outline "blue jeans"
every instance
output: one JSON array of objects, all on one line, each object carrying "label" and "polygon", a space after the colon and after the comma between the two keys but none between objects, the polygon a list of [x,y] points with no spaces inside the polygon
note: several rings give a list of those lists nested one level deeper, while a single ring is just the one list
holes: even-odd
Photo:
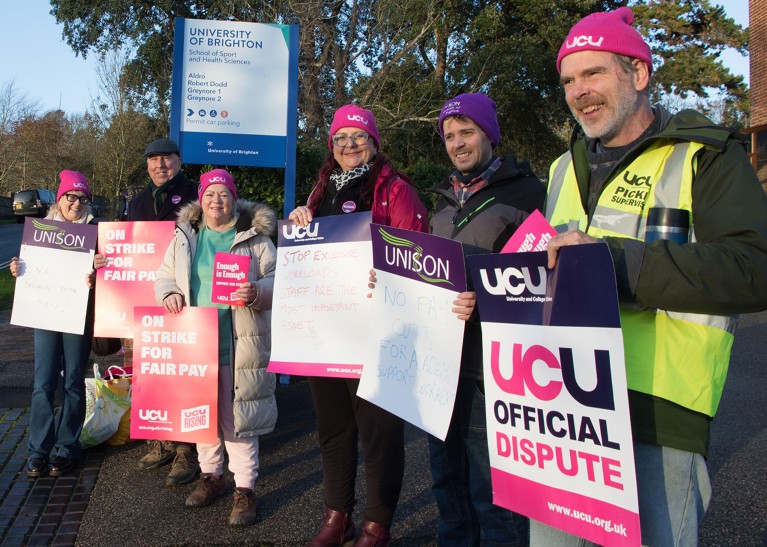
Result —
[{"label": "blue jeans", "polygon": [[490,473],[484,394],[480,382],[460,377],[457,390],[455,405],[448,433],[444,442],[429,435],[430,460],[433,483],[432,489],[440,514],[440,522],[438,530],[438,545],[443,546],[479,546],[482,532],[486,545],[511,546],[528,544],[528,519],[492,503],[492,489]]},{"label": "blue jeans", "polygon": [[[642,545],[653,546],[672,546],[677,547],[696,546],[698,542],[698,529],[707,509],[712,494],[705,458],[699,454],[634,441],[634,448]],[[530,526],[531,546],[550,547],[595,545],[590,542],[533,520]]]},{"label": "blue jeans", "polygon": [[[69,458],[78,458],[81,450],[79,439],[85,416],[85,394],[84,371],[88,361],[92,339],[90,335],[80,335],[35,329],[34,334],[34,352],[35,356],[34,379],[29,426],[29,458],[40,458],[48,462],[54,447],[57,455]],[[54,396],[63,370],[63,406],[59,417],[58,424],[54,424]]]}]

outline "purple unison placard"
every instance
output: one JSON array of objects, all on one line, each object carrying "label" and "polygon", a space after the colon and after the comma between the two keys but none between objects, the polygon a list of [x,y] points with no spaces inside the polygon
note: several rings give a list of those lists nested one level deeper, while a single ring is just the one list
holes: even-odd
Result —
[{"label": "purple unison placard", "polygon": [[46,219],[30,218],[26,218],[22,239],[22,245],[28,245],[42,248],[60,250],[68,252],[83,253],[87,254],[95,251],[97,235],[97,226],[89,224],[84,224]]},{"label": "purple unison placard", "polygon": [[385,271],[434,286],[461,292],[466,290],[466,276],[463,252],[461,244],[452,240],[423,233],[375,224],[371,224],[371,240],[373,244],[373,262],[375,271]]},{"label": "purple unison placard", "polygon": [[16,281],[11,323],[17,325],[76,334],[83,334],[90,290],[86,284],[86,276],[92,267],[97,237],[97,227],[93,225],[34,218],[26,218],[20,252],[21,272]]}]

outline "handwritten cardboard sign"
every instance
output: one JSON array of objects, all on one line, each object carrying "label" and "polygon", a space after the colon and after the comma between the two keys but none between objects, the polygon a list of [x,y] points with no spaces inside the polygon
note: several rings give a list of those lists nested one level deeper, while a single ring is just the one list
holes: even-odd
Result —
[{"label": "handwritten cardboard sign", "polygon": [[302,375],[359,378],[368,352],[368,332],[371,302],[367,297],[369,272],[373,263],[369,229],[371,214],[367,212],[317,218],[304,229],[289,221],[278,221],[279,234],[272,315],[272,351],[268,371],[273,372]]},{"label": "handwritten cardboard sign", "polygon": [[374,318],[370,326],[370,356],[363,371],[357,394],[439,438],[445,439],[451,419],[459,375],[464,323],[451,311],[457,294],[466,290],[466,276],[462,245],[458,242],[428,234],[371,224],[374,265],[377,281],[372,297]]},{"label": "handwritten cardboard sign", "polygon": [[96,226],[92,225],[33,218],[26,218],[20,252],[20,274],[16,279],[14,297],[10,324],[73,334],[83,334],[90,292],[85,279],[92,267],[97,233]]}]

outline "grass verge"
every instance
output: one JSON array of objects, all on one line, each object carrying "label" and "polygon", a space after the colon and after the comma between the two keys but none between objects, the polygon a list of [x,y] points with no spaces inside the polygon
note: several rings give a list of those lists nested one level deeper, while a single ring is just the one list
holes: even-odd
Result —
[{"label": "grass verge", "polygon": [[11,309],[12,305],[13,297],[15,286],[15,278],[10,273],[9,268],[0,269],[0,310],[4,310]]}]

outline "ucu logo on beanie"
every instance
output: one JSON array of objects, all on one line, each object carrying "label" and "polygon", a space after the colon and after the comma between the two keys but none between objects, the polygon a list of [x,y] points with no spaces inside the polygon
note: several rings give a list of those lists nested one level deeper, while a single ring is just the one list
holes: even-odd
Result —
[{"label": "ucu logo on beanie", "polygon": [[561,65],[563,58],[570,54],[582,51],[598,51],[607,52],[639,59],[647,64],[648,70],[652,72],[652,55],[650,47],[639,33],[633,26],[634,15],[630,8],[623,6],[611,12],[603,12],[593,13],[583,18],[571,28],[559,51],[557,58],[557,69],[561,74]]},{"label": "ucu logo on beanie", "polygon": [[352,115],[350,114],[346,116],[349,121],[355,121],[360,122],[366,125],[367,126],[369,122],[366,119],[359,115]]},{"label": "ucu logo on beanie", "polygon": [[83,191],[88,192],[88,186],[85,184],[80,182],[76,182],[72,184],[74,189],[78,189]]},{"label": "ucu logo on beanie", "polygon": [[216,177],[211,177],[209,180],[210,183],[226,183],[228,182],[226,178],[221,176],[214,176]]},{"label": "ucu logo on beanie", "polygon": [[600,36],[599,39],[595,41],[592,36],[581,35],[574,37],[570,40],[566,41],[565,47],[569,49],[576,47],[583,47],[589,45],[595,47],[600,47],[604,39],[604,36]]}]

